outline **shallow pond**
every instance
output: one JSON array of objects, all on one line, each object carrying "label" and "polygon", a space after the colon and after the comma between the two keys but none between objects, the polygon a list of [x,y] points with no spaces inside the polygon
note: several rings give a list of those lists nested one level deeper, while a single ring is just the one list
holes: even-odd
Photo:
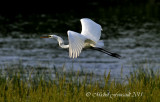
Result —
[{"label": "shallow pond", "polygon": [[[158,26],[160,27],[160,24],[157,20],[156,24],[155,22],[146,22],[142,24],[140,28],[136,27],[131,29],[125,29],[124,27],[116,26],[116,33],[112,35],[113,34],[108,34],[108,37],[109,36],[113,36],[109,38],[105,36],[110,27],[105,26],[101,28],[105,29],[102,33],[102,38],[104,41],[105,45],[104,49],[120,54],[123,57],[120,59],[114,58],[97,51],[87,50],[83,50],[79,57],[76,59],[70,59],[68,55],[69,55],[68,50],[59,48],[57,41],[53,39],[41,39],[40,36],[43,36],[42,35],[31,38],[32,37],[26,38],[16,38],[8,37],[0,38],[0,64],[2,69],[5,65],[17,64],[20,62],[25,66],[43,66],[51,68],[53,68],[53,66],[59,67],[59,68],[65,65],[66,70],[70,70],[71,66],[75,70],[79,70],[83,69],[85,71],[93,72],[97,74],[103,74],[105,70],[108,73],[111,69],[111,75],[112,75],[118,78],[121,73],[121,68],[123,68],[123,74],[125,75],[129,73],[133,68],[137,68],[136,66],[140,64],[141,65],[146,65],[154,68],[158,68],[160,65],[160,42],[159,38],[160,36],[160,32]],[[62,36],[63,40],[64,38],[65,40],[66,45],[68,42],[67,38],[68,40],[67,33],[66,36]],[[120,35],[118,37],[114,37],[113,35],[115,35],[118,34]],[[132,24],[128,24],[128,25],[133,26]]]}]

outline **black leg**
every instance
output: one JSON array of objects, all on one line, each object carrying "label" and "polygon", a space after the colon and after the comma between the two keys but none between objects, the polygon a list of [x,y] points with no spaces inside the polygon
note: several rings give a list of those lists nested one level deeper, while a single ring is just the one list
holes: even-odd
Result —
[{"label": "black leg", "polygon": [[104,49],[96,47],[91,47],[91,49],[99,51],[109,55],[113,57],[119,58],[122,57],[118,54],[117,53],[113,53]]}]

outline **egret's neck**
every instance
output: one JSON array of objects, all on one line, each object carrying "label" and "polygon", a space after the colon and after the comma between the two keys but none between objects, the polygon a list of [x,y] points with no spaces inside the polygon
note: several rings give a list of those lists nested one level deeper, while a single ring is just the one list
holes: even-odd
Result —
[{"label": "egret's neck", "polygon": [[57,40],[59,44],[60,47],[63,48],[69,48],[69,45],[64,45],[64,41],[61,37],[57,36],[54,36]]}]

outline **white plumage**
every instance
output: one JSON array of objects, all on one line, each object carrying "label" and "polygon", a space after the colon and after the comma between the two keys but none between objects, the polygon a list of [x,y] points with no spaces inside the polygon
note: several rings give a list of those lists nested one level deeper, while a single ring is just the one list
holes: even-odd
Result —
[{"label": "white plumage", "polygon": [[73,58],[77,58],[81,52],[82,48],[91,46],[93,47],[97,46],[98,47],[102,47],[104,45],[103,41],[99,41],[101,34],[101,28],[102,30],[101,26],[90,19],[88,18],[84,18],[79,21],[81,21],[82,29],[81,34],[73,31],[68,30],[70,31],[66,32],[68,33],[69,45],[69,56]]},{"label": "white plumage", "polygon": [[81,21],[82,29],[81,34],[85,36],[85,37],[94,41],[94,42],[98,42],[101,36],[101,30],[102,30],[101,26],[90,19],[86,18],[84,18],[79,21]]},{"label": "white plumage", "polygon": [[69,46],[69,56],[73,58],[76,58],[78,55],[79,57],[79,55],[81,52],[82,48],[84,48],[85,44],[86,37],[76,32],[72,31],[68,31],[67,34],[68,32]]},{"label": "white plumage", "polygon": [[96,50],[100,51],[109,55],[115,57],[119,58],[120,56],[118,54],[114,53],[112,53],[101,48],[105,45],[104,44],[103,40],[100,40],[101,34],[101,30],[102,30],[101,26],[92,20],[88,18],[83,18],[79,21],[81,21],[82,29],[81,34],[70,30],[66,33],[68,34],[69,45],[64,45],[64,42],[62,38],[56,35],[50,35],[46,37],[41,37],[44,38],[53,38],[57,39],[58,43],[59,41],[59,46],[62,48],[69,48],[69,54],[70,58],[77,58],[80,54],[83,48],[84,48],[88,47],[93,49]]}]

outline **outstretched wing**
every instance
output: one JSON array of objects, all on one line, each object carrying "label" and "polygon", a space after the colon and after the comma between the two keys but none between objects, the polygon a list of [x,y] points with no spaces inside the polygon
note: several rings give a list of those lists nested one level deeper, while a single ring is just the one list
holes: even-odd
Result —
[{"label": "outstretched wing", "polygon": [[98,41],[100,38],[101,34],[101,30],[102,30],[101,26],[90,19],[86,18],[84,18],[79,21],[81,21],[82,29],[81,34],[85,36],[89,39],[93,40],[94,42],[98,42]]},{"label": "outstretched wing", "polygon": [[72,58],[77,58],[81,52],[82,48],[84,47],[84,43],[86,39],[84,36],[76,32],[72,31],[68,31],[67,34],[68,32],[69,46],[69,56]]}]

